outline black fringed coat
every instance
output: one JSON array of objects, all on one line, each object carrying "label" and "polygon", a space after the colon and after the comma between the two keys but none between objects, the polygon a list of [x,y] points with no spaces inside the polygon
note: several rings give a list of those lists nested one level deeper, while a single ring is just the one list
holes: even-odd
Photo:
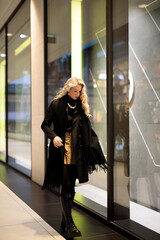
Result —
[{"label": "black fringed coat", "polygon": [[[72,134],[73,154],[75,154],[76,160],[79,183],[83,183],[88,181],[88,173],[92,173],[96,169],[98,165],[105,170],[107,169],[107,164],[100,145],[96,134],[91,127],[90,119],[85,115],[84,111],[81,106],[81,102],[79,98],[77,107],[73,115],[72,122]],[[62,184],[63,180],[63,175],[64,153],[64,147],[55,148],[53,142],[53,138],[58,135],[63,141],[63,145],[65,141],[65,132],[67,117],[67,109],[68,111],[67,102],[67,95],[59,99],[52,101],[49,107],[41,127],[47,136],[51,139],[49,149],[49,157],[44,181],[43,188],[47,188],[58,187]],[[50,128],[53,123],[53,129]]]}]

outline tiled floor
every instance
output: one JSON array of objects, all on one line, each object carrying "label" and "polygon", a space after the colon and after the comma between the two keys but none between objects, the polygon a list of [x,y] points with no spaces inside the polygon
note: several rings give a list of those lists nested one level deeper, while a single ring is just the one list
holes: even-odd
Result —
[{"label": "tiled floor", "polygon": [[58,233],[27,205],[8,188],[0,181],[0,211],[1,215],[0,222],[0,238],[1,240],[12,239],[20,240],[21,239],[26,239],[39,240],[44,239],[49,240],[54,239],[59,240],[63,240],[64,238],[58,234]]},{"label": "tiled floor", "polygon": [[[49,240],[54,239],[59,240],[64,239],[60,234],[61,208],[58,196],[46,190],[42,191],[39,185],[35,184],[28,178],[8,167],[0,163],[0,232],[0,240],[29,240],[43,240],[41,239]],[[128,239],[119,234],[82,211],[74,207],[73,212],[73,216],[77,226],[82,233],[82,237],[73,238],[76,240],[122,240],[126,240]]]}]

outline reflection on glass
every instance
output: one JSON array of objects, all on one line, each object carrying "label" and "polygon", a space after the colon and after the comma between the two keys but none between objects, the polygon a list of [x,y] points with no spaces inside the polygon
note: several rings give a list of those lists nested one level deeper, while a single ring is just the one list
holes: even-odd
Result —
[{"label": "reflection on glass", "polygon": [[[48,0],[48,104],[51,102],[57,91],[72,74],[79,77],[81,76],[84,80],[87,86],[90,107],[92,116],[91,120],[94,128],[99,137],[103,149],[106,156],[107,149],[106,138],[107,134],[106,129],[106,0],[95,1],[97,0],[72,1],[60,0]],[[90,180],[87,184],[79,185],[76,189],[76,200],[84,204],[84,196],[85,198],[85,205],[93,209],[106,217],[107,197],[107,175],[102,171],[90,174]],[[76,68],[71,61],[72,57],[76,57],[75,64],[76,62]],[[77,18],[76,27],[74,24],[75,17]],[[75,16],[75,10],[77,13]],[[74,34],[76,38],[72,35]],[[78,52],[76,51],[78,47]]]},{"label": "reflection on glass", "polygon": [[[48,104],[52,101],[54,96],[56,95],[56,91],[60,88],[63,87],[64,83],[71,75],[71,1],[61,0],[57,1],[49,0],[47,1],[48,5]],[[63,8],[61,7],[63,4]]]},{"label": "reflection on glass", "polygon": [[144,225],[159,233],[160,233],[159,223],[160,221],[160,164],[160,89],[160,50],[160,1],[146,1],[146,5],[139,5],[139,1],[131,0],[129,6],[129,69],[135,85],[135,91],[134,98],[130,112],[130,167],[131,181],[130,185],[131,203],[131,219]]},{"label": "reflection on glass", "polygon": [[72,0],[71,3],[71,50],[72,54],[71,61],[71,76],[75,76],[81,79],[82,79],[82,3],[83,2],[79,1]]},{"label": "reflection on glass", "polygon": [[128,101],[128,25],[128,16],[127,1],[121,0],[114,0],[113,3],[113,94],[114,116],[114,216],[115,220],[120,219],[125,219],[129,218],[129,142],[129,117],[128,110],[129,106]]},{"label": "reflection on glass", "polygon": [[26,1],[22,6],[15,16],[8,25],[8,32],[11,33],[8,37],[8,158],[9,164],[13,166],[26,174],[30,176],[31,174],[31,124],[30,111],[31,113],[30,104],[30,14],[29,1]]},{"label": "reflection on glass", "polygon": [[0,160],[4,161],[5,163],[6,159],[6,133],[5,116],[5,72],[6,62],[5,57],[6,59],[5,48],[5,35],[4,30],[0,35]]},{"label": "reflection on glass", "polygon": [[[105,155],[107,154],[107,127],[106,118],[107,114],[106,105],[106,1],[104,0],[96,1],[86,0],[82,2],[82,44],[82,77],[86,84],[88,92],[88,98],[91,114],[92,115],[91,120],[93,126],[98,136],[103,150]],[[107,174],[102,171],[97,171],[90,175],[90,179],[88,183],[77,187],[77,192],[87,197],[89,202],[84,204],[91,208],[95,211],[106,217],[108,212],[106,211],[107,205]]]}]

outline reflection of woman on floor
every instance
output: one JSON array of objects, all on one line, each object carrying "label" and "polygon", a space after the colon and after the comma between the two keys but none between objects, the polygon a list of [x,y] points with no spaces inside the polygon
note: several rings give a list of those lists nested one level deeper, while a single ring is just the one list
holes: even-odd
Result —
[{"label": "reflection of woman on floor", "polygon": [[[96,169],[96,165],[99,165],[102,169],[107,170],[106,161],[102,152],[97,136],[91,127],[89,116],[89,107],[87,101],[86,88],[83,80],[76,78],[70,78],[65,84],[63,88],[51,103],[49,107],[41,127],[47,136],[51,139],[49,151],[49,160],[43,187],[45,188],[60,187],[61,189],[61,201],[63,212],[61,226],[65,236],[70,237],[80,236],[81,234],[74,223],[71,214],[71,210],[75,193],[75,180],[79,178],[79,183],[83,183],[88,181],[88,173],[92,173]],[[53,131],[50,127],[53,122]]]}]

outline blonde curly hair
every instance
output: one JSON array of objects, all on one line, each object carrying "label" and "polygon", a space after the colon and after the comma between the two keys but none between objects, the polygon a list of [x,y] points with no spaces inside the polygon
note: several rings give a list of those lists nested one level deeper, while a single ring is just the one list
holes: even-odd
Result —
[{"label": "blonde curly hair", "polygon": [[58,99],[61,98],[67,94],[70,89],[77,86],[77,85],[81,85],[82,87],[81,93],[79,98],[80,98],[82,106],[82,107],[84,110],[86,116],[89,117],[90,115],[89,107],[88,103],[86,90],[86,86],[83,80],[75,77],[72,77],[68,79],[66,83],[65,83],[63,88],[61,89],[60,90],[54,98],[54,99]]}]

